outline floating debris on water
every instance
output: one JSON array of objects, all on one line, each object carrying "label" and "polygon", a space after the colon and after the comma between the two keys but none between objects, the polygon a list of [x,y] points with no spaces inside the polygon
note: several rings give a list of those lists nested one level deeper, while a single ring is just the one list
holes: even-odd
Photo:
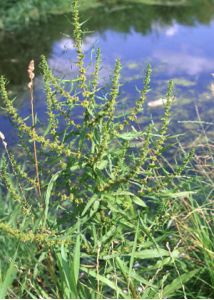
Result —
[{"label": "floating debris on water", "polygon": [[148,106],[153,108],[165,105],[167,101],[167,99],[165,98],[160,98],[160,99],[148,102]]}]

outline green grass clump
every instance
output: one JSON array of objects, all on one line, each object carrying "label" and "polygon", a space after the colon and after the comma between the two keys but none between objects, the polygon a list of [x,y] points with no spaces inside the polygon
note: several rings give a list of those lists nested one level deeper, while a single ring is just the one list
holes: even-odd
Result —
[{"label": "green grass clump", "polygon": [[[7,139],[2,132],[0,138],[5,152],[2,156],[0,167],[1,176],[0,215],[1,260],[0,269],[0,296],[14,298],[163,298],[188,298],[211,297],[213,293],[213,247],[212,243],[213,231],[211,214],[212,208],[209,201],[200,206],[193,199],[194,193],[188,185],[188,178],[182,175],[194,153],[187,154],[180,166],[170,167],[162,156],[167,145],[167,131],[170,121],[170,110],[173,91],[173,85],[170,81],[166,97],[167,101],[159,132],[153,123],[149,124],[142,129],[136,121],[141,112],[150,86],[151,69],[148,65],[144,81],[144,87],[140,93],[139,98],[126,115],[118,111],[117,104],[120,93],[120,77],[121,63],[117,59],[112,79],[112,84],[108,92],[99,85],[99,75],[101,56],[99,48],[96,54],[93,74],[88,77],[82,50],[82,28],[80,24],[78,9],[78,0],[73,0],[73,16],[74,36],[79,74],[69,82],[56,77],[50,69],[44,56],[40,59],[46,95],[47,111],[47,124],[41,124],[35,116],[33,94],[31,92],[32,120],[32,125],[20,116],[7,92],[5,77],[0,77],[0,92],[4,107],[18,131],[19,143],[15,149],[21,158],[16,158],[7,144]],[[34,65],[31,61],[28,71],[30,80],[28,85],[30,93],[33,89]],[[200,284],[200,291],[194,288]]]}]

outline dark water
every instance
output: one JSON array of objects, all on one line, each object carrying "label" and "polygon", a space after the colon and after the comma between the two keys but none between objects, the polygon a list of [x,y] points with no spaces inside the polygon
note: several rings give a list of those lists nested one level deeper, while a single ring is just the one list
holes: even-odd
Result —
[{"label": "dark water", "polygon": [[[195,129],[195,124],[185,122],[191,120],[198,121],[196,106],[204,123],[205,128],[213,132],[213,124],[214,101],[214,78],[212,74],[214,70],[214,2],[192,0],[188,6],[173,6],[133,4],[117,5],[90,10],[82,14],[82,20],[90,18],[85,25],[86,33],[83,45],[88,62],[89,61],[94,48],[101,47],[103,66],[101,70],[101,84],[108,84],[110,75],[113,69],[115,60],[118,56],[123,63],[121,98],[121,106],[131,106],[138,94],[136,87],[141,88],[146,65],[150,63],[153,69],[151,90],[146,103],[144,119],[156,119],[162,111],[162,106],[150,107],[148,103],[164,97],[169,79],[173,79],[176,85],[175,91],[176,97],[173,107],[173,128],[180,132]],[[50,65],[58,75],[64,78],[71,78],[76,73],[75,56],[72,38],[72,27],[69,20],[70,16],[53,17],[39,26],[30,28],[21,33],[0,34],[0,73],[5,75],[10,83],[8,87],[11,97],[16,94],[16,104],[21,114],[25,116],[30,112],[27,85],[27,66],[32,57],[37,63],[41,54],[46,54]],[[36,98],[36,110],[43,120],[45,119],[44,109],[45,103],[41,85],[41,79],[37,69],[36,88],[35,92]],[[0,131],[4,132],[12,143],[15,134],[8,119],[0,109]]]}]

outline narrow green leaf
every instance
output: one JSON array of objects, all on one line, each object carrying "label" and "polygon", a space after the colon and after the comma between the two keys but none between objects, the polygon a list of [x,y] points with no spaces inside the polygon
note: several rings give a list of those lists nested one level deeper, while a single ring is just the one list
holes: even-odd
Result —
[{"label": "narrow green leaf", "polygon": [[[155,288],[157,287],[149,281],[145,279],[141,276],[136,273],[136,272],[132,270],[130,273],[131,278],[135,279],[136,280],[140,283],[145,285],[148,286]],[[117,259],[116,260],[117,264],[121,271],[123,275],[123,276],[127,276],[127,275],[129,272],[129,270],[125,263],[123,262],[119,256],[115,258]]]},{"label": "narrow green leaf", "polygon": [[49,206],[50,199],[52,190],[55,182],[58,178],[60,174],[63,171],[58,171],[57,173],[53,175],[48,185],[46,193],[45,201],[45,205],[44,220],[43,225],[45,228],[46,221],[47,221]]},{"label": "narrow green leaf", "polygon": [[132,197],[134,203],[140,206],[146,208],[144,207],[148,207],[147,206],[143,200],[135,195],[135,194],[132,193],[127,191],[118,191],[116,192],[115,192],[111,195],[116,196],[128,196]]},{"label": "narrow green leaf", "polygon": [[169,192],[165,192],[161,195],[163,196],[167,196],[173,198],[179,198],[190,197],[192,195],[198,193],[196,192],[190,191],[178,192],[176,193],[172,191],[172,192],[167,191]]},{"label": "narrow green leaf", "polygon": [[140,131],[141,132],[129,132],[118,134],[117,133],[117,137],[122,139],[125,140],[132,140],[143,136],[144,134],[145,136],[145,133]]},{"label": "narrow green leaf", "polygon": [[138,221],[136,230],[135,235],[135,236],[132,249],[130,260],[129,269],[128,276],[128,280],[131,281],[131,273],[132,271],[135,258],[134,254],[135,254],[137,248],[137,244],[139,229],[139,221]]},{"label": "narrow green leaf", "polygon": [[148,207],[147,206],[143,200],[136,196],[133,198],[133,201],[135,204],[144,208]]},{"label": "narrow green leaf", "polygon": [[113,290],[114,290],[120,295],[124,298],[127,298],[127,294],[126,294],[112,281],[111,281],[105,277],[99,274],[97,274],[97,272],[93,270],[88,269],[87,267],[81,266],[81,270],[84,272],[85,272],[94,278],[97,279],[104,284],[109,287]]},{"label": "narrow green leaf", "polygon": [[5,276],[3,280],[4,281],[0,283],[0,299],[4,299],[6,298],[8,289],[11,287],[14,280],[16,276],[17,272],[17,271],[14,260],[13,259],[10,263],[9,268],[8,268]]},{"label": "narrow green leaf", "polygon": [[167,250],[159,248],[160,249],[148,249],[138,252],[134,252],[133,254],[135,258],[144,259],[149,259],[162,257],[166,256],[170,256],[169,252]]},{"label": "narrow green leaf", "polygon": [[81,215],[82,216],[84,216],[89,209],[93,204],[95,201],[96,199],[97,201],[97,196],[96,195],[92,197],[87,203]]},{"label": "narrow green leaf", "polygon": [[[182,288],[182,284],[183,285],[187,282],[197,274],[199,270],[197,269],[194,270],[188,273],[183,274],[171,282],[171,283],[164,287],[163,292],[163,297],[167,298],[171,298],[169,297],[174,296],[174,292]],[[155,297],[156,298],[157,294]]]},{"label": "narrow green leaf", "polygon": [[109,231],[104,235],[102,237],[100,240],[101,245],[103,243],[104,243],[109,239],[114,236],[115,231],[116,233],[117,227],[113,225]]},{"label": "narrow green leaf", "polygon": [[80,240],[80,221],[78,218],[78,231],[76,239],[76,242],[74,250],[73,263],[73,268],[75,284],[77,285],[79,276],[80,262],[80,243],[81,245]]}]

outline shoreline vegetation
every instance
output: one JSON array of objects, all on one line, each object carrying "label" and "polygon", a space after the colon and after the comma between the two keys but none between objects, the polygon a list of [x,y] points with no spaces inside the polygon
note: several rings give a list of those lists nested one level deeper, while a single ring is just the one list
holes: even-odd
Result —
[{"label": "shoreline vegetation", "polygon": [[[58,298],[69,299],[132,298],[139,299],[194,298],[207,299],[214,297],[214,209],[213,205],[214,189],[213,144],[208,139],[201,120],[198,122],[204,133],[204,143],[200,150],[192,148],[186,151],[179,141],[179,137],[169,135],[174,84],[170,80],[164,100],[164,112],[159,125],[150,122],[142,128],[138,121],[142,114],[147,95],[150,91],[152,72],[149,64],[146,70],[139,96],[128,111],[124,113],[117,110],[118,101],[121,91],[120,76],[122,66],[120,60],[116,60],[109,89],[99,85],[100,70],[102,66],[102,54],[98,47],[93,55],[93,73],[88,77],[82,47],[84,31],[79,15],[79,0],[72,0],[73,37],[76,51],[76,64],[79,72],[74,79],[66,80],[55,76],[49,66],[45,56],[40,57],[40,71],[43,78],[47,110],[47,125],[41,122],[35,112],[33,86],[38,65],[31,61],[27,69],[29,97],[31,104],[31,115],[25,119],[21,117],[7,91],[8,82],[4,76],[0,76],[0,96],[1,104],[17,131],[18,139],[17,145],[12,149],[7,143],[7,132],[2,132],[0,127],[1,158],[0,163],[0,238],[1,242],[0,263],[0,298]],[[169,161],[164,153],[174,147],[178,155]]]},{"label": "shoreline vegetation", "polygon": [[[214,12],[213,4],[212,0],[204,1],[206,0],[127,0],[123,1],[119,0],[109,0],[105,1],[101,0],[80,0],[80,11],[83,15],[90,10],[103,9],[111,14],[115,9],[125,11],[136,5],[140,8],[149,10],[148,14],[158,16],[157,11],[160,13],[159,6],[163,7],[163,13],[167,13],[168,18],[168,21],[172,23],[174,19],[178,17],[183,24],[191,25],[189,22],[190,18],[184,16],[188,15],[192,15],[191,22],[193,23],[198,21],[202,23],[211,22]],[[47,0],[43,1],[37,0],[20,0],[16,1],[12,0],[5,0],[0,3],[0,32],[13,32],[25,30],[26,28],[35,26],[36,24],[49,18],[49,16],[70,14],[72,11],[71,0]],[[197,9],[199,5],[201,9]],[[167,10],[170,12],[168,15]]]}]

